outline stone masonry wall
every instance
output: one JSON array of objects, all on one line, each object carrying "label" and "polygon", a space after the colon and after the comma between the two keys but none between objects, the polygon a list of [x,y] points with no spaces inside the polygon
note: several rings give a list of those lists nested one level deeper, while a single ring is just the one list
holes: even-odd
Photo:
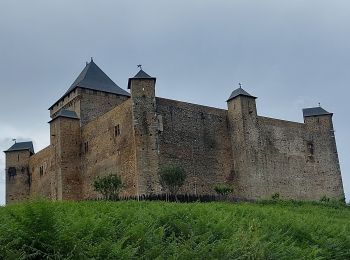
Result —
[{"label": "stone masonry wall", "polygon": [[258,117],[259,141],[257,164],[260,170],[256,173],[260,183],[256,184],[260,186],[260,197],[270,199],[273,194],[279,193],[282,198],[305,199],[311,199],[313,192],[314,172],[306,171],[305,166],[307,157],[306,152],[307,146],[305,138],[305,134],[306,128],[304,124],[273,119],[262,117]]},{"label": "stone masonry wall", "polygon": [[102,92],[86,89],[81,89],[81,93],[80,108],[81,109],[80,114],[81,124],[82,126],[102,115],[109,111],[115,107],[122,103],[130,97],[116,95],[114,94]]},{"label": "stone masonry wall", "polygon": [[57,114],[59,110],[64,109],[74,111],[77,113],[78,117],[80,117],[80,104],[82,88],[76,88],[76,89],[72,91],[68,94],[62,99],[58,102],[55,103],[50,109],[50,117],[52,118],[56,117]]},{"label": "stone masonry wall", "polygon": [[183,167],[188,175],[185,185],[180,192],[194,194],[213,194],[215,185],[222,183],[232,183],[233,179],[231,147],[230,139],[228,130],[227,111],[220,109],[160,98],[157,98],[157,113],[160,118],[161,130],[159,134],[159,161],[160,167],[170,164],[174,164]]},{"label": "stone masonry wall", "polygon": [[51,194],[52,184],[52,177],[53,173],[52,170],[55,165],[53,165],[52,154],[52,146],[49,146],[35,154],[30,157],[29,163],[29,167],[31,175],[32,180],[30,190],[30,196],[33,198],[45,198],[50,199],[52,198]]},{"label": "stone masonry wall", "polygon": [[[239,163],[241,168],[251,169],[250,172],[246,172],[246,177],[239,174],[237,180],[238,196],[243,198],[254,199],[258,199],[265,198],[270,199],[273,194],[279,193],[282,198],[287,199],[312,200],[319,200],[324,196],[335,198],[341,198],[344,196],[338,160],[334,141],[330,137],[330,126],[320,125],[317,130],[310,122],[306,124],[292,122],[263,117],[258,116],[257,121],[258,137],[257,135],[258,145],[253,142],[246,141],[244,147],[250,147],[254,151],[253,155],[242,152],[245,155]],[[249,164],[255,165],[252,169]]]},{"label": "stone masonry wall", "polygon": [[[132,116],[132,105],[131,98],[105,114],[101,116],[82,127],[81,167],[82,181],[82,186],[83,198],[94,198],[99,195],[94,191],[92,186],[94,179],[98,176],[102,176],[110,174],[116,174],[120,175],[125,186],[121,195],[136,195],[135,160],[134,139],[133,135]],[[119,124],[120,136],[116,132]],[[85,148],[87,144],[87,149]]]}]

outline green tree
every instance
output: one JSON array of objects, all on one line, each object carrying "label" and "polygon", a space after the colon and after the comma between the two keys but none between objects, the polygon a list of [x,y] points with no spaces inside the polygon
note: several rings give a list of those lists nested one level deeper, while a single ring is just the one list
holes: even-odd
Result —
[{"label": "green tree", "polygon": [[221,197],[227,198],[228,195],[233,192],[233,188],[225,184],[219,184],[214,187],[215,192],[220,196],[223,196]]},{"label": "green tree", "polygon": [[110,175],[102,177],[97,177],[94,182],[93,184],[94,190],[102,194],[104,198],[104,199],[108,200],[113,199],[117,199],[119,193],[123,186],[122,183],[120,176],[114,174],[110,174]]},{"label": "green tree", "polygon": [[162,167],[159,172],[160,182],[163,188],[169,190],[170,194],[174,195],[176,200],[177,200],[177,194],[179,190],[184,183],[186,179],[186,173],[184,169],[178,166],[172,165],[167,165],[169,166]]}]

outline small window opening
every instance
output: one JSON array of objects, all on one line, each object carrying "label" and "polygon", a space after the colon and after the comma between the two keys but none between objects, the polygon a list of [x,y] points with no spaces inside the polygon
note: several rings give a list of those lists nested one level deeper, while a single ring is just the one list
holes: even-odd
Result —
[{"label": "small window opening", "polygon": [[20,157],[18,153],[17,159],[19,162],[19,157]]},{"label": "small window opening", "polygon": [[40,177],[43,176],[44,170],[42,165],[41,167],[40,165],[39,170]]},{"label": "small window opening", "polygon": [[120,129],[120,125],[118,125],[120,124],[116,125],[114,131],[115,129],[115,137],[120,136],[121,132]]},{"label": "small window opening", "polygon": [[84,144],[84,150],[86,154],[89,150],[89,144],[90,143],[86,142]]},{"label": "small window opening", "polygon": [[313,156],[314,154],[314,144],[312,142],[308,142],[307,145],[308,152],[309,156]]}]

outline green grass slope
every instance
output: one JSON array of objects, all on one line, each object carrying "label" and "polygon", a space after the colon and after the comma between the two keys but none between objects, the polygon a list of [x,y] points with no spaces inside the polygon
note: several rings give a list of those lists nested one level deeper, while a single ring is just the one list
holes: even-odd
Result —
[{"label": "green grass slope", "polygon": [[350,259],[350,208],[308,203],[281,202],[277,203],[198,203],[188,204],[157,202],[59,202],[34,201],[0,208],[0,259],[7,259]]}]

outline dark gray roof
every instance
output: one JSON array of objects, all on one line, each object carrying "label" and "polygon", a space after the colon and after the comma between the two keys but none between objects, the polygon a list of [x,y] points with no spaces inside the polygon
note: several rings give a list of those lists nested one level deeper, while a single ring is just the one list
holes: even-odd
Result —
[{"label": "dark gray roof", "polygon": [[[91,62],[86,64],[85,68],[82,71],[70,87],[66,92],[56,103],[78,87],[83,88],[100,91],[125,96],[130,96],[130,94],[126,91],[121,88],[116,84],[96,65],[92,59]],[[50,109],[53,107],[51,105]]]},{"label": "dark gray roof", "polygon": [[332,115],[334,114],[330,113],[321,107],[314,107],[312,108],[307,108],[303,109],[303,116],[306,117],[314,116],[327,115]]},{"label": "dark gray roof", "polygon": [[141,69],[133,78],[138,78],[142,79],[153,78]]},{"label": "dark gray roof", "polygon": [[141,69],[134,77],[130,78],[129,77],[128,85],[128,89],[130,89],[130,81],[133,79],[151,79],[156,80],[156,78],[154,77],[152,77],[145,72]]},{"label": "dark gray roof", "polygon": [[49,123],[59,117],[62,117],[74,119],[79,119],[79,118],[76,113],[76,112],[68,110],[62,109],[61,109],[54,118],[50,121],[49,122]]},{"label": "dark gray roof", "polygon": [[34,154],[34,152],[33,143],[31,142],[19,142],[17,143],[16,143],[9,148],[9,149],[5,151],[5,153],[8,152],[16,151],[29,150],[30,152],[30,153]]},{"label": "dark gray roof", "polygon": [[228,100],[226,101],[229,101],[234,98],[238,96],[245,96],[250,97],[255,99],[257,98],[251,95],[247,92],[241,88],[237,88],[239,89],[234,90],[231,94]]}]

